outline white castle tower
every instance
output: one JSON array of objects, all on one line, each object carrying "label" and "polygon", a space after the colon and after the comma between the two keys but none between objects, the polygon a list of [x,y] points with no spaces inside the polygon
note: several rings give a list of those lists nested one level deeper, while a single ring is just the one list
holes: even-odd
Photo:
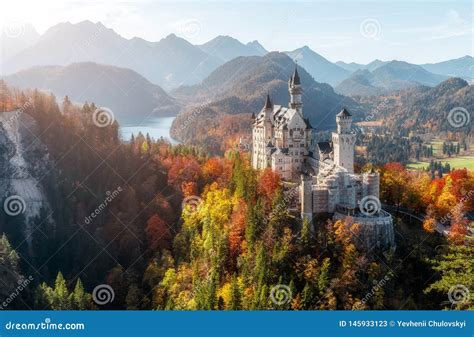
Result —
[{"label": "white castle tower", "polygon": [[334,151],[334,162],[337,166],[345,168],[349,173],[354,173],[354,147],[356,138],[355,134],[351,131],[352,119],[352,115],[344,108],[336,117],[337,128],[337,132],[332,132],[332,139]]},{"label": "white castle tower", "polygon": [[301,114],[303,114],[303,109],[302,111],[303,105],[302,100],[303,90],[301,86],[300,78],[297,70],[296,66],[294,72],[289,81],[288,85],[289,89],[290,99],[289,107],[296,110],[297,111]]}]

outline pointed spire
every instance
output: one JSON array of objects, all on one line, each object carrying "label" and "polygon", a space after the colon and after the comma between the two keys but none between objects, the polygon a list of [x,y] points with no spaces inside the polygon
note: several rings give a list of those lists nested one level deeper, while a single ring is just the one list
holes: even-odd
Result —
[{"label": "pointed spire", "polygon": [[295,69],[293,74],[291,78],[291,84],[294,85],[300,85],[301,83],[300,84],[300,79],[297,68],[297,63],[295,63]]},{"label": "pointed spire", "polygon": [[345,107],[336,115],[339,117],[351,117],[352,115],[348,112],[346,108]]},{"label": "pointed spire", "polygon": [[269,94],[267,92],[266,100],[265,104],[264,109],[271,109],[272,107],[272,105]]}]

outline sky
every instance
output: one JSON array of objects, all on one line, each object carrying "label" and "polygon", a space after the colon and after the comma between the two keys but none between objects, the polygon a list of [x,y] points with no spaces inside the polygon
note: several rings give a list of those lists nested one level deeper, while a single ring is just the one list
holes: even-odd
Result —
[{"label": "sky", "polygon": [[414,63],[424,63],[437,62],[473,54],[473,1],[458,1],[387,0],[371,1],[238,1],[226,0],[217,2],[211,1],[159,1],[141,0],[124,2],[109,0],[100,1],[84,0],[69,1],[65,0],[3,0],[0,5],[0,26],[6,26],[29,22],[41,33],[57,23],[68,21],[75,23],[85,20],[99,21],[126,38],[137,36],[152,41],[157,41],[172,33],[185,38],[193,44],[201,44],[219,35],[229,35],[245,43],[256,39],[268,50],[287,51],[306,45],[331,61],[368,63],[375,59],[388,60],[403,60]]}]

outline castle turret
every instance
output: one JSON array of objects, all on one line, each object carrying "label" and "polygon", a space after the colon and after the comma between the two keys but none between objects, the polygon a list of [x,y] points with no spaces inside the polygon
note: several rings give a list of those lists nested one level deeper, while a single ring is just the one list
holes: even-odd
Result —
[{"label": "castle turret", "polygon": [[338,166],[345,168],[349,173],[354,173],[354,156],[355,134],[351,131],[352,119],[352,115],[344,108],[336,117],[337,128],[337,132],[332,132],[332,138],[334,150],[334,163]]},{"label": "castle turret", "polygon": [[302,114],[302,109],[303,105],[302,100],[303,90],[301,86],[300,78],[298,73],[297,66],[295,66],[295,68],[294,72],[289,81],[290,107],[291,108],[295,109],[300,113]]},{"label": "castle turret", "polygon": [[264,138],[266,142],[272,141],[273,135],[272,112],[273,114],[273,105],[270,98],[269,94],[267,94],[265,104],[263,108],[264,116]]}]

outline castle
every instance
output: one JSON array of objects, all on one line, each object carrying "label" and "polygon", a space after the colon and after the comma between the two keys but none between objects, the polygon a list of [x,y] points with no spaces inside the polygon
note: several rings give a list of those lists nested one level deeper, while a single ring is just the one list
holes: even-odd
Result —
[{"label": "castle", "polygon": [[273,105],[269,95],[267,95],[264,107],[254,118],[252,133],[252,166],[256,169],[270,168],[281,175],[282,180],[299,183],[299,202],[302,218],[312,219],[319,215],[332,215],[334,219],[343,219],[350,216],[354,223],[360,224],[359,243],[367,248],[378,247],[386,248],[394,245],[393,221],[391,215],[382,209],[379,199],[379,188],[380,178],[379,173],[372,170],[366,173],[354,174],[354,149],[356,137],[352,129],[352,115],[345,109],[336,115],[337,130],[332,133],[331,141],[313,143],[311,125],[308,119],[304,118],[302,98],[303,90],[297,68],[289,80],[290,107]]}]

